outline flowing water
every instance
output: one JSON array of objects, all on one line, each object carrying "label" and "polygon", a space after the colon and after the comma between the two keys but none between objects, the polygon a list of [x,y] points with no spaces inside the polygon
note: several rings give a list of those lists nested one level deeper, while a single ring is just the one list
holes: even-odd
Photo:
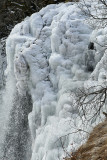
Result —
[{"label": "flowing water", "polygon": [[28,115],[30,111],[31,113],[32,107],[32,103],[30,95],[27,92],[26,96],[24,95],[20,95],[16,92],[14,96],[14,98],[12,104],[12,109],[11,109],[9,117],[9,121],[5,134],[4,142],[1,148],[2,148],[2,157],[0,157],[4,160],[29,160],[31,155],[30,156],[31,151],[30,150],[31,146],[30,133],[28,125]]}]

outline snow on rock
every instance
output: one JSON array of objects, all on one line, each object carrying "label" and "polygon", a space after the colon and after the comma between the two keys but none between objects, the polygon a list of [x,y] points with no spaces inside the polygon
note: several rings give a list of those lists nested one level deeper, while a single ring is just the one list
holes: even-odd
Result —
[{"label": "snow on rock", "polygon": [[[32,138],[32,155],[31,160],[56,160],[59,158],[63,158],[64,154],[63,146],[69,151],[73,150],[75,148],[79,147],[84,140],[85,132],[77,132],[77,128],[83,128],[81,119],[78,115],[78,108],[74,104],[75,102],[74,95],[69,93],[69,91],[73,91],[78,88],[84,85],[84,81],[88,79],[91,73],[87,71],[86,59],[86,55],[88,51],[88,46],[90,42],[90,35],[92,30],[85,22],[85,18],[83,14],[76,4],[70,3],[63,3],[56,5],[50,5],[44,8],[39,12],[34,14],[30,17],[26,18],[23,22],[15,26],[8,38],[6,43],[7,61],[7,67],[6,74],[8,75],[12,74],[15,80],[17,88],[20,94],[26,94],[27,89],[32,96],[33,106],[32,112],[28,115],[30,129]],[[95,60],[94,69],[97,63],[100,58],[96,54]],[[99,41],[101,37],[99,32],[99,37],[98,35]],[[90,130],[86,124],[88,131]],[[99,77],[103,76],[100,73]],[[92,53],[94,54],[94,50]]]}]

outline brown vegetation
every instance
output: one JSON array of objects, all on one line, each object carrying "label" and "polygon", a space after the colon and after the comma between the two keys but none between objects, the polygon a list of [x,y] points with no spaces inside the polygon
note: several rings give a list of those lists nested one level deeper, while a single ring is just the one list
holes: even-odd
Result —
[{"label": "brown vegetation", "polygon": [[65,158],[65,160],[107,160],[107,118],[106,120],[95,127],[89,137],[86,143],[81,146],[76,152],[71,155],[71,158]]}]

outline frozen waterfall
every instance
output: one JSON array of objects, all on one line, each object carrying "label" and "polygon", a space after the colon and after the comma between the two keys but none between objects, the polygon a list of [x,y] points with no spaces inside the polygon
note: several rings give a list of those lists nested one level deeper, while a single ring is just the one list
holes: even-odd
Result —
[{"label": "frozen waterfall", "polygon": [[[101,82],[105,81],[107,64],[106,63],[106,55],[105,48],[102,49],[96,42],[96,36],[99,43],[100,42],[104,42],[106,38],[105,33],[107,33],[107,28],[94,30],[86,23],[85,16],[75,3],[62,3],[57,5],[53,4],[44,8],[39,12],[32,15],[19,24],[16,25],[8,37],[6,42],[7,64],[6,74],[7,79],[6,86],[6,90],[3,95],[3,105],[1,106],[0,121],[0,128],[4,128],[2,125],[6,123],[5,128],[1,130],[2,143],[3,156],[5,160],[56,160],[60,159],[62,160],[65,154],[62,144],[68,153],[76,149],[86,140],[87,134],[85,134],[91,130],[93,126],[99,122],[98,120],[87,123],[84,117],[80,118],[78,106],[75,105],[75,96],[73,93],[77,88],[101,84]],[[91,50],[89,47],[90,42],[94,42],[95,49]],[[87,113],[87,117],[94,113],[88,109]],[[79,127],[82,132],[77,132]],[[83,116],[82,112],[80,116]]]}]

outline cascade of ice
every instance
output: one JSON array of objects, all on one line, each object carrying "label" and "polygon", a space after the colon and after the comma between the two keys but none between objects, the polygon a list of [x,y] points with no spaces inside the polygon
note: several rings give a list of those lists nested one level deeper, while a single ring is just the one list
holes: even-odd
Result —
[{"label": "cascade of ice", "polygon": [[[14,57],[10,54],[14,53],[15,45],[11,45],[16,41],[11,41],[11,43],[7,41],[8,45],[8,49],[7,62],[8,63],[6,73],[5,71],[6,78],[7,76],[5,89],[3,90],[2,97],[2,101],[0,105],[0,134],[1,132],[0,139],[0,159],[11,160],[29,160],[31,156],[31,139],[29,127],[28,122],[28,115],[32,110],[32,100],[30,95],[28,92],[27,81],[29,74],[29,70],[27,65],[23,57],[20,60],[16,58],[15,62],[16,62],[14,67]],[[4,60],[1,55],[0,63],[2,67],[3,61]],[[4,74],[1,74],[2,80],[2,85],[3,87],[3,82]],[[4,73],[3,67],[1,70]],[[17,76],[19,72],[20,76]],[[18,82],[20,82],[20,85],[18,85]],[[17,74],[14,73],[17,72]]]},{"label": "cascade of ice", "polygon": [[[7,132],[4,131],[5,135],[3,139],[3,155],[6,160],[30,160],[29,156],[31,156],[31,160],[57,160],[63,158],[64,155],[64,151],[62,147],[62,142],[67,150],[69,152],[80,145],[84,140],[84,136],[86,136],[86,132],[76,132],[78,127],[84,129],[82,125],[81,118],[77,115],[79,115],[77,106],[72,105],[75,103],[74,95],[69,93],[69,91],[73,92],[77,88],[83,86],[85,81],[87,80],[101,58],[98,52],[92,51],[87,51],[90,40],[90,34],[92,33],[92,29],[85,23],[85,18],[81,10],[77,6],[76,4],[70,3],[65,4],[50,5],[43,9],[39,12],[34,14],[30,17],[28,17],[21,23],[15,26],[7,40],[6,48],[7,56],[7,68],[6,72],[7,74],[6,93],[4,97],[2,111],[3,115],[7,116],[8,128],[6,124]],[[28,126],[28,122],[32,140],[32,155],[27,155],[26,152],[30,153],[29,145],[30,139]],[[90,126],[85,123],[86,130],[90,131]],[[97,45],[96,46],[96,50],[100,50]],[[97,66],[97,72],[100,70]],[[2,129],[2,122],[0,126]],[[3,116],[0,116],[3,120]],[[70,135],[67,137],[64,135]]]},{"label": "cascade of ice", "polygon": [[[70,132],[69,120],[73,120],[78,126],[78,109],[72,106],[73,102],[73,96],[70,97],[68,92],[65,92],[70,89],[72,90],[81,85],[88,76],[89,75],[86,71],[85,60],[85,54],[88,47],[91,30],[84,22],[84,17],[82,14],[81,10],[79,10],[75,4],[69,3],[67,4],[51,5],[44,8],[38,13],[34,14],[23,22],[15,26],[7,40],[7,73],[11,73],[15,76],[16,86],[20,95],[26,95],[27,88],[31,95],[33,103],[33,107],[32,112],[28,115],[30,129],[32,138],[32,153],[31,160],[44,160],[42,159],[50,160],[54,160],[59,158],[57,157],[62,157],[63,153],[62,145],[59,137],[63,136]],[[81,139],[81,135],[78,135],[78,139],[75,139],[75,134],[67,138],[63,137],[63,143],[65,140],[65,145],[66,147],[70,146],[70,143],[75,141],[75,146],[77,146]],[[76,131],[73,127],[72,131]],[[84,26],[84,30],[81,28]],[[78,83],[75,81],[79,81]],[[73,126],[73,122],[71,125]]]},{"label": "cascade of ice", "polygon": [[6,88],[4,89],[2,94],[3,96],[2,101],[0,105],[0,133],[1,131],[0,140],[0,159],[11,160],[22,160],[24,159],[29,160],[31,156],[31,139],[30,132],[28,124],[28,114],[31,112],[32,108],[32,102],[31,97],[28,92],[26,86],[26,90],[25,91],[23,86],[20,90],[24,90],[24,94],[20,94],[17,89],[16,86],[16,80],[13,74],[12,69],[7,76]]},{"label": "cascade of ice", "polygon": [[29,160],[31,156],[31,139],[29,127],[28,122],[28,114],[31,112],[32,108],[32,102],[31,97],[26,89],[25,91],[23,87],[22,86],[21,90],[24,90],[24,94],[20,94],[17,89],[16,86],[16,84],[15,77],[10,74],[8,76],[6,85],[6,89],[3,94],[3,101],[0,106],[0,126],[1,130],[0,141],[0,159],[11,160],[25,160],[23,159]]}]

